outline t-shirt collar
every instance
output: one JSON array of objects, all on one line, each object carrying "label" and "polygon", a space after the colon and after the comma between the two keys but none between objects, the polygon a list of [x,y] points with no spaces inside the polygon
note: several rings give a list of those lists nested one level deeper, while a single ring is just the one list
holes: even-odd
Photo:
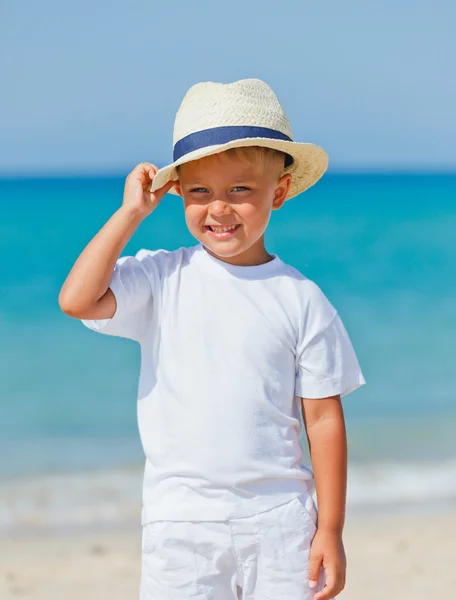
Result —
[{"label": "t-shirt collar", "polygon": [[260,279],[268,277],[276,273],[283,263],[277,255],[272,254],[273,259],[263,264],[250,266],[240,266],[231,264],[218,259],[208,252],[202,243],[195,246],[195,257],[199,262],[204,263],[206,267],[210,268],[215,271],[225,272],[239,278],[250,279]]}]

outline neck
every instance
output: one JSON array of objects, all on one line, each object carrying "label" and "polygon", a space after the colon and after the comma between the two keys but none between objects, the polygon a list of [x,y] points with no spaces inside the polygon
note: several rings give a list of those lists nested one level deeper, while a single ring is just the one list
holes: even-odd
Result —
[{"label": "neck", "polygon": [[274,259],[274,256],[270,255],[265,248],[264,243],[264,237],[262,236],[256,243],[246,250],[236,255],[227,257],[218,255],[205,246],[205,248],[208,253],[219,260],[235,266],[256,266],[267,263]]}]

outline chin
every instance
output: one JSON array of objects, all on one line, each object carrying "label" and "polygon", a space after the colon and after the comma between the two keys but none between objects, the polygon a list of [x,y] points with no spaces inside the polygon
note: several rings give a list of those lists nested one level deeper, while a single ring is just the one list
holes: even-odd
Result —
[{"label": "chin", "polygon": [[210,251],[214,254],[223,258],[231,258],[236,256],[245,252],[249,248],[239,247],[228,247],[228,245],[214,243],[204,241],[200,242]]},{"label": "chin", "polygon": [[235,238],[224,240],[216,240],[205,232],[198,231],[190,231],[195,239],[207,249],[217,256],[229,258],[242,253],[249,249],[251,245],[245,243],[245,240],[240,240]]}]

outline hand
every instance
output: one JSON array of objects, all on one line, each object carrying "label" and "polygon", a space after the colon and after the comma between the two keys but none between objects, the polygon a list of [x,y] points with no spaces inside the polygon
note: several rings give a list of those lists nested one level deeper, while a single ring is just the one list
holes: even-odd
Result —
[{"label": "hand", "polygon": [[131,173],[127,176],[124,190],[123,207],[144,218],[151,214],[165,194],[177,182],[171,181],[155,192],[150,192],[150,186],[158,170],[156,166],[150,163],[144,162],[136,166]]},{"label": "hand", "polygon": [[323,589],[314,595],[314,600],[329,600],[333,598],[343,590],[345,586],[346,568],[346,558],[342,540],[341,534],[337,532],[321,530],[317,530],[312,542],[310,553],[309,574],[309,585],[311,588],[317,585],[320,573],[321,567],[325,568],[326,584]]}]

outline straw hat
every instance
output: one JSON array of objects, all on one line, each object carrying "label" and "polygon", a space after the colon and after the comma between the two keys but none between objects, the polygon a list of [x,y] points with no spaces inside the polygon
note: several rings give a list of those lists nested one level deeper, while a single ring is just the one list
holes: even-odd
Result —
[{"label": "straw hat", "polygon": [[[264,146],[281,151],[287,154],[283,174],[292,173],[292,181],[287,200],[306,190],[318,181],[327,169],[328,157],[325,151],[315,144],[294,142],[289,122],[276,95],[266,83],[258,79],[244,79],[229,84],[206,82],[199,83],[191,87],[185,96],[176,115],[174,130],[174,162],[158,170],[151,185],[151,190],[155,191],[171,180],[178,180],[176,166],[236,147],[251,146]],[[170,193],[176,193],[173,187]]]}]

